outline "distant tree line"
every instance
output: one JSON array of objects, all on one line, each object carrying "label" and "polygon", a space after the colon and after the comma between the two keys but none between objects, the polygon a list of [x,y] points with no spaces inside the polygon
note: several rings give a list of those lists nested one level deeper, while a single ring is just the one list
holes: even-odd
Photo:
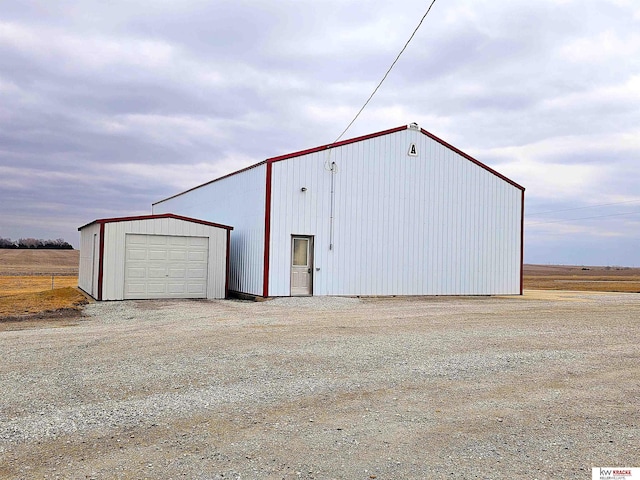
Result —
[{"label": "distant tree line", "polygon": [[10,238],[0,238],[0,249],[66,249],[64,250],[73,249],[73,247],[63,239],[50,240],[46,240],[31,238],[22,238],[16,241],[12,241]]}]

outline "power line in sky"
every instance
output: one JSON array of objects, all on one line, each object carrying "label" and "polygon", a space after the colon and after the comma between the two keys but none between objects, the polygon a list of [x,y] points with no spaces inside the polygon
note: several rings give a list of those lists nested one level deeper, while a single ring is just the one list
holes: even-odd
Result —
[{"label": "power line in sky", "polygon": [[425,13],[404,46],[398,54],[393,62],[380,81],[364,104],[360,109],[355,116],[339,136],[335,139],[333,143],[337,143],[349,129],[353,124],[365,108],[376,93],[391,71],[416,34],[426,17],[429,13],[436,0],[433,0]]},{"label": "power line in sky", "polygon": [[630,200],[632,201],[615,202],[611,203],[599,204],[587,206],[564,209],[551,211],[537,212],[530,214],[527,213],[526,216],[529,217],[542,215],[570,211],[608,206],[625,204],[634,203],[640,203],[640,200]]},{"label": "power line in sky", "polygon": [[530,226],[534,226],[538,225],[559,223],[576,221],[583,220],[588,220],[602,218],[621,216],[629,215],[640,214],[640,211],[635,211],[633,212],[628,212],[612,214],[596,216],[567,219],[558,220],[542,222],[528,223],[525,225]]}]

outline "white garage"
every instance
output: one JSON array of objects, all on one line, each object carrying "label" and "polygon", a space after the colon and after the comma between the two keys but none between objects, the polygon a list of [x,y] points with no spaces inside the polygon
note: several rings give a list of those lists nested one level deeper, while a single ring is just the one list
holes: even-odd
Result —
[{"label": "white garage", "polygon": [[81,238],[79,280],[79,288],[98,300],[181,298],[225,298],[228,292],[229,246],[232,227],[191,218],[174,215],[168,214],[104,219],[96,220],[79,228]]}]

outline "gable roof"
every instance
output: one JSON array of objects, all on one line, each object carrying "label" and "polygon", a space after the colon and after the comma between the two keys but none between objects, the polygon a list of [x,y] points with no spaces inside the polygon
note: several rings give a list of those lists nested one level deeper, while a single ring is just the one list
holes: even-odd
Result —
[{"label": "gable roof", "polygon": [[429,132],[421,128],[420,131],[427,136],[437,142],[475,164],[500,178],[508,183],[523,191],[526,189],[524,187],[481,162],[455,147]]},{"label": "gable roof", "polygon": [[128,221],[150,220],[159,219],[170,218],[178,220],[221,228],[229,230],[233,230],[233,227],[225,225],[182,216],[169,213],[164,214],[148,215],[138,216],[98,219],[91,222],[78,228],[79,231],[93,224],[104,224]]},{"label": "gable roof", "polygon": [[[229,177],[260,166],[269,163],[273,163],[346,145],[390,134],[409,129],[409,125],[403,125],[398,127],[369,134],[345,140],[316,147],[269,158],[257,163],[217,178],[176,194],[153,203],[155,205],[174,198]],[[420,128],[420,132],[445,147],[449,149],[522,191],[526,189],[525,188],[507,177],[448,143],[424,129]]]}]

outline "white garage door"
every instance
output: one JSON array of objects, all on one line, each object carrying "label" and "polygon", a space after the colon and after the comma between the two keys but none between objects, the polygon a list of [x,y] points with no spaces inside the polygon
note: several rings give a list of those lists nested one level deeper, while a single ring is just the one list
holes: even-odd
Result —
[{"label": "white garage door", "polygon": [[208,237],[193,237],[127,234],[125,242],[126,255],[125,266],[124,299],[175,298],[206,298],[207,288],[208,254]]}]

